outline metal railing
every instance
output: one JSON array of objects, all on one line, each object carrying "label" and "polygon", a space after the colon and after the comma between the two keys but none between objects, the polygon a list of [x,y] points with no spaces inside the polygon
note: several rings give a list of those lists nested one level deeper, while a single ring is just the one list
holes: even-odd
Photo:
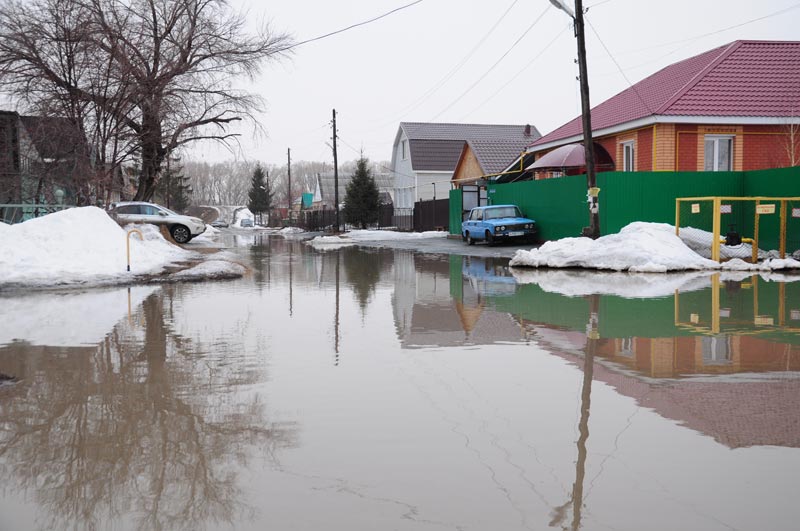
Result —
[{"label": "metal railing", "polygon": [[19,223],[24,221],[69,208],[74,205],[56,204],[15,203],[17,204],[0,204],[0,221],[8,224]]}]

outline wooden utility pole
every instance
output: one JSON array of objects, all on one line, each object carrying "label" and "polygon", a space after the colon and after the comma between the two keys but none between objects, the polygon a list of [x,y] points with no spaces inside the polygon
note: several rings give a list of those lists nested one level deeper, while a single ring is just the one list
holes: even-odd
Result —
[{"label": "wooden utility pole", "polygon": [[287,194],[288,206],[287,213],[290,223],[291,221],[292,202],[291,183],[291,152],[290,148],[287,148],[287,171],[288,179]]},{"label": "wooden utility pole", "polygon": [[588,77],[586,55],[584,28],[584,15],[582,0],[575,0],[575,32],[578,44],[578,56],[582,113],[582,120],[584,136],[584,145],[587,176],[588,199],[590,214],[590,226],[584,230],[584,235],[596,240],[600,235],[599,208],[599,199],[597,195],[595,162],[592,132]]},{"label": "wooden utility pole", "polygon": [[339,201],[338,178],[337,140],[336,112],[333,108],[332,116],[333,120],[332,121],[333,134],[332,138],[333,144],[334,174],[334,187],[335,217],[336,233],[340,233],[340,224]]}]

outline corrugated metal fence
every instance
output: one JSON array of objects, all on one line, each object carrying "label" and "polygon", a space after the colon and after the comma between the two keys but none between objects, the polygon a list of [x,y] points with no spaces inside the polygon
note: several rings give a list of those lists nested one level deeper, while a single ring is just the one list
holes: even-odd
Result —
[{"label": "corrugated metal fence", "polygon": [[[615,233],[632,221],[675,223],[675,199],[679,197],[720,196],[742,197],[747,196],[800,196],[800,167],[742,172],[607,172],[598,174],[597,181],[601,189],[600,202],[601,235]],[[580,235],[582,228],[589,224],[586,197],[587,189],[586,176],[568,176],[559,178],[488,186],[489,203],[493,204],[516,203],[524,213],[537,221],[542,239],[549,240]],[[450,232],[457,235],[460,229],[461,203],[454,198],[460,191],[453,190],[450,199]],[[795,217],[790,223],[800,223]]]}]

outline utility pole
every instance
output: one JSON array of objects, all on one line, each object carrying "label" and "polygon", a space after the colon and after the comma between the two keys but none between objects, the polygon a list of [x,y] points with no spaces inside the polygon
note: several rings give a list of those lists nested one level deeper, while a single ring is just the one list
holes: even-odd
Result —
[{"label": "utility pole", "polygon": [[598,198],[599,190],[596,185],[596,174],[591,121],[589,89],[586,56],[584,25],[584,12],[582,0],[575,0],[575,8],[574,12],[565,4],[565,0],[550,0],[551,4],[565,12],[573,18],[575,34],[578,46],[578,60],[584,142],[585,159],[587,175],[587,197],[590,213],[590,227],[584,228],[583,235],[596,240],[600,235],[599,208]]},{"label": "utility pole", "polygon": [[292,199],[291,188],[291,152],[290,148],[287,148],[287,172],[288,178],[287,195],[288,205],[287,214],[291,224]]},{"label": "utility pole", "polygon": [[335,213],[335,222],[336,228],[335,232],[339,234],[340,228],[339,197],[338,182],[338,169],[337,146],[336,112],[333,108],[332,116],[333,120],[332,119],[333,136],[332,138],[333,144],[334,174],[334,191]]}]

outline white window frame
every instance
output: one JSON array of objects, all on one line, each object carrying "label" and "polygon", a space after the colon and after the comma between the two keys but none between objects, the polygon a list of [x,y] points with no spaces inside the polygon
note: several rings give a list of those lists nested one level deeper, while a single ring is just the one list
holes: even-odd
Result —
[{"label": "white window frame", "polygon": [[[635,140],[630,140],[628,141],[621,142],[622,150],[623,165],[622,172],[631,172],[635,171]],[[630,158],[627,156],[630,152]]]},{"label": "white window frame", "polygon": [[407,140],[403,139],[405,140],[401,140],[401,160],[407,160]]},{"label": "white window frame", "polygon": [[[704,171],[734,171],[734,143],[735,135],[712,135],[704,135]],[[728,162],[729,168],[725,169],[720,169],[719,164],[719,151],[720,141],[730,141],[730,147],[728,157]],[[713,143],[711,164],[709,169],[707,158],[707,145],[710,141]]]}]

